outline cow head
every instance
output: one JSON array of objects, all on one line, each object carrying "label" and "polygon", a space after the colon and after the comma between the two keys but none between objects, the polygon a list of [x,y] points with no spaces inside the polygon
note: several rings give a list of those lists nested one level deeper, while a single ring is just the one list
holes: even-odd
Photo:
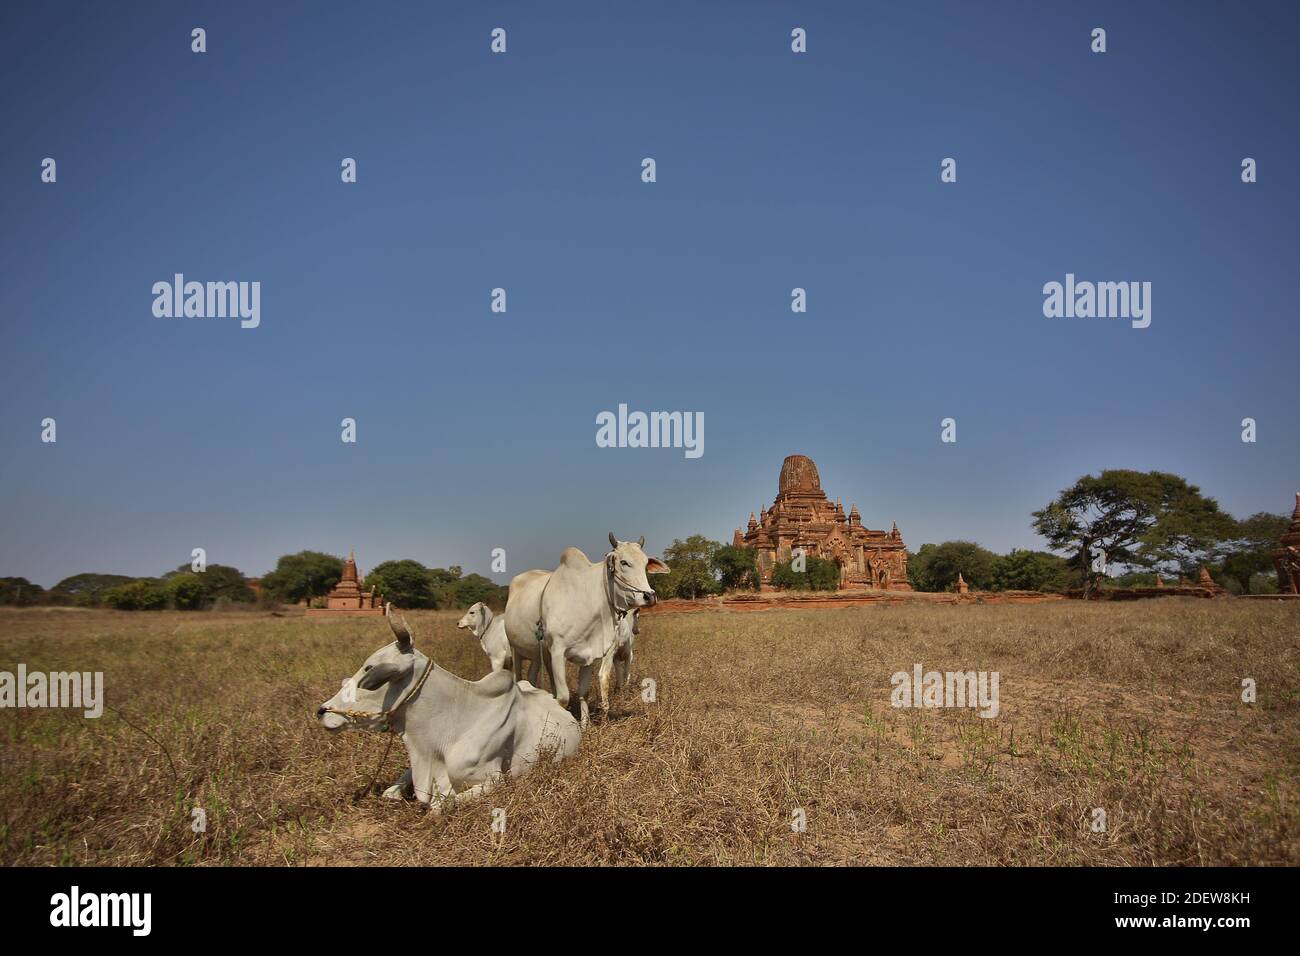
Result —
[{"label": "cow head", "polygon": [[[395,703],[414,672],[415,652],[410,630],[404,619],[395,616],[390,602],[386,607],[386,617],[397,640],[373,653],[356,673],[342,682],[341,691],[318,708],[317,717],[323,729],[334,732],[353,727],[364,729],[377,729],[382,722],[377,718],[364,715],[377,715]],[[352,711],[352,715],[338,714],[331,710]]]},{"label": "cow head", "polygon": [[477,636],[481,638],[486,632],[493,618],[492,611],[481,601],[471,606],[456,625],[458,629],[469,629]]},{"label": "cow head", "polygon": [[607,575],[611,588],[615,606],[621,609],[653,605],[657,599],[647,580],[647,574],[669,573],[669,567],[657,558],[648,557],[643,549],[645,539],[643,535],[637,542],[619,541],[610,531],[609,538],[613,550],[606,554],[605,561]]},{"label": "cow head", "polygon": [[631,637],[639,634],[639,608],[634,607],[625,613],[622,618],[617,621],[620,641],[625,642]]}]

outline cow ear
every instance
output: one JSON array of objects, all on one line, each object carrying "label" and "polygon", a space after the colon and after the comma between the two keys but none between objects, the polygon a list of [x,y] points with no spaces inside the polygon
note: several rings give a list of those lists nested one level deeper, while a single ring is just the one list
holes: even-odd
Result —
[{"label": "cow ear", "polygon": [[616,555],[612,551],[610,554],[606,555],[605,562],[607,569],[613,571],[615,567]]},{"label": "cow ear", "polygon": [[670,567],[658,559],[651,557],[647,561],[646,574],[662,574],[670,572]]},{"label": "cow ear", "polygon": [[639,537],[638,546],[643,548],[645,543],[645,536],[643,535]]},{"label": "cow ear", "polygon": [[382,663],[372,667],[369,671],[365,672],[357,685],[361,690],[375,690],[401,674],[402,670],[397,665],[389,663]]}]

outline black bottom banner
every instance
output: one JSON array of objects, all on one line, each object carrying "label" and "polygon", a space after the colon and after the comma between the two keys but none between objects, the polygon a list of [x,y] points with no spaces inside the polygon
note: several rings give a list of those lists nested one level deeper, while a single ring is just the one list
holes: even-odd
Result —
[{"label": "black bottom banner", "polygon": [[0,871],[0,907],[10,934],[115,938],[122,943],[179,943],[285,939],[296,943],[333,942],[382,927],[386,944],[425,937],[431,925],[452,936],[481,933],[508,912],[525,912],[576,931],[608,908],[611,928],[681,931],[699,937],[725,932],[730,939],[771,931],[774,920],[839,934],[848,922],[873,938],[906,938],[933,924],[995,926],[1000,940],[1052,929],[1071,939],[1100,937],[1185,940],[1194,935],[1225,944],[1261,928],[1277,932],[1292,919],[1283,909],[1294,900],[1294,873],[1284,869],[605,869],[411,869],[354,867],[285,869],[12,869]]}]

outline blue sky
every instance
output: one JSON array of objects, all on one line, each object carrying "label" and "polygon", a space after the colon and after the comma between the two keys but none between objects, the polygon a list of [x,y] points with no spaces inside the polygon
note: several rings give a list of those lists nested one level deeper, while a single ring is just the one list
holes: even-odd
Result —
[{"label": "blue sky", "polygon": [[[601,3],[7,3],[0,11],[0,377],[0,572],[48,584],[82,570],[152,575],[188,561],[192,547],[258,575],[285,551],[355,549],[362,568],[399,556],[487,572],[492,548],[506,548],[509,573],[553,564],[567,544],[600,554],[608,531],[646,538],[651,552],[696,531],[724,540],[775,493],[781,459],[794,452],[815,458],[826,489],[878,529],[896,520],[908,545],[966,537],[998,550],[1039,546],[1029,515],[1081,475],[1114,466],[1181,473],[1235,514],[1289,511],[1300,477],[1296,366],[1298,214],[1297,7],[1284,3]],[[1151,281],[1153,322],[1044,318],[1042,286],[1070,272],[1093,281]],[[195,280],[261,282],[261,324],[153,316],[151,286],[180,272]],[[596,415],[618,407],[703,412],[706,451],[596,448]],[[790,52],[791,28],[808,30],[808,54]],[[939,182],[942,158],[958,160],[958,183]],[[1259,182],[1240,182],[1242,157],[1258,160]],[[492,28],[507,29],[507,54],[489,52]],[[358,183],[340,182],[342,158],[357,158]],[[1094,26],[1107,29],[1108,53],[1089,52]],[[508,312],[488,311],[493,287],[507,289]],[[957,443],[939,442],[942,418],[957,419]],[[339,441],[343,417],[357,419],[357,444]],[[808,313],[790,312],[793,287],[807,289]],[[40,182],[42,158],[57,159],[58,182]],[[190,52],[194,26],[206,28],[208,53]],[[1258,442],[1240,441],[1242,418],[1257,419]],[[57,444],[40,442],[43,418],[57,420]],[[640,182],[645,156],[657,160],[657,183]]]}]

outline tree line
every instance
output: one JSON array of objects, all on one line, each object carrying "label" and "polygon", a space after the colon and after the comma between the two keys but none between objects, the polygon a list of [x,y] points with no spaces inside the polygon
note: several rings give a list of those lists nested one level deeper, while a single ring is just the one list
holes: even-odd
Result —
[{"label": "tree line", "polygon": [[[1080,478],[1032,516],[1031,527],[1047,541],[1047,551],[1015,549],[1001,556],[971,541],[956,540],[924,545],[908,555],[908,581],[918,591],[952,591],[959,575],[975,590],[1065,590],[1154,584],[1156,575],[1195,578],[1204,566],[1216,582],[1233,593],[1268,593],[1278,590],[1270,553],[1290,524],[1288,516],[1263,512],[1238,520],[1180,476],[1157,471],[1107,470]],[[0,605],[56,604],[140,610],[169,608],[191,610],[254,602],[259,599],[238,568],[210,564],[201,574],[184,565],[152,579],[89,572],[68,577],[47,590],[20,577],[0,578]],[[674,541],[663,553],[671,572],[650,579],[659,597],[693,599],[734,590],[757,589],[760,581],[754,552],[696,535]],[[504,606],[507,589],[478,574],[463,575],[461,567],[428,568],[411,558],[381,562],[365,576],[365,583],[402,608],[464,608],[481,600],[498,610]],[[279,557],[275,569],[261,579],[262,602],[273,604],[318,601],[341,580],[343,559],[323,552],[303,551]],[[802,572],[786,560],[773,568],[772,584],[781,589],[834,590],[839,587],[839,568],[832,560],[807,557]]]},{"label": "tree line", "polygon": [[[198,610],[259,603],[270,606],[286,603],[318,603],[342,580],[343,558],[314,550],[280,556],[274,569],[260,580],[260,596],[238,568],[212,563],[198,573],[188,563],[157,577],[136,577],[115,574],[83,573],[66,577],[48,590],[21,577],[0,578],[0,605],[25,606],[45,605],[111,608],[121,610]],[[465,608],[480,600],[498,609],[503,607],[507,589],[478,574],[463,575],[461,567],[429,568],[411,559],[383,561],[365,576],[363,588],[375,588],[384,598],[403,608]]]}]

